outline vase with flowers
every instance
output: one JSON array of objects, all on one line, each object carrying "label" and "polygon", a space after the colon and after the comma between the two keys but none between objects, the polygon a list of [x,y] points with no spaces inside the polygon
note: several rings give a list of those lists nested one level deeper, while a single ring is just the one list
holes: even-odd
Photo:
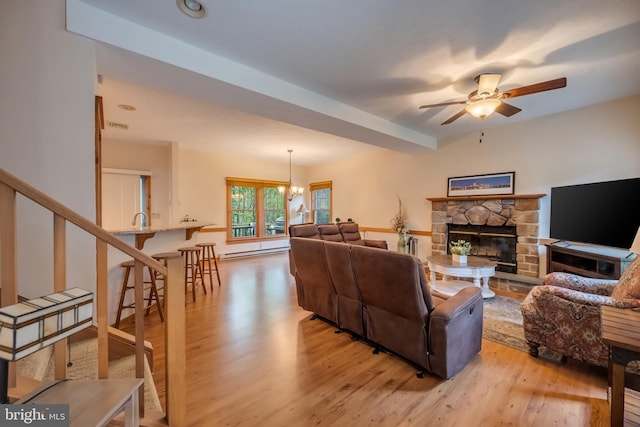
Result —
[{"label": "vase with flowers", "polygon": [[391,225],[394,230],[398,233],[398,242],[397,249],[399,253],[406,253],[406,234],[408,230],[407,227],[407,221],[406,212],[402,205],[402,201],[398,195],[398,200],[399,206],[398,211],[391,221]]},{"label": "vase with flowers", "polygon": [[451,241],[449,244],[450,251],[452,255],[452,261],[462,264],[467,264],[467,257],[471,252],[471,243],[463,240],[458,240],[456,241]]}]

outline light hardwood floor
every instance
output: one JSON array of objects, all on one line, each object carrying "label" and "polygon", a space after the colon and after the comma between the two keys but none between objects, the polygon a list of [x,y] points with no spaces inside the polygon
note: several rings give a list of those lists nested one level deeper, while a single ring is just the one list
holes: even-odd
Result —
[{"label": "light hardwood floor", "polygon": [[[309,320],[310,314],[297,306],[294,281],[288,272],[287,253],[220,262],[222,286],[204,296],[200,287],[197,302],[187,304],[187,333],[188,413],[191,426],[552,426],[605,426],[609,424],[606,396],[606,371],[573,361],[563,365],[531,357],[527,354],[484,339],[482,352],[460,373],[449,381],[430,375],[417,379],[415,369],[397,358],[383,353],[373,356],[371,348],[361,342],[353,342],[347,334],[334,334],[335,328],[320,320]],[[155,345],[154,370],[159,394],[164,395],[164,347],[161,325],[156,314],[146,319],[146,338]]]}]

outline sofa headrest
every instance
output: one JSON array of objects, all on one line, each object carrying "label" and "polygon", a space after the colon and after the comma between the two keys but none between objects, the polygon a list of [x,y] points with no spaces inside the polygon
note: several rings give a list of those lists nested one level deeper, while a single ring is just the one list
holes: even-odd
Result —
[{"label": "sofa headrest", "polygon": [[300,237],[320,239],[320,234],[317,226],[313,223],[307,223],[303,224],[298,224],[290,225],[289,232],[291,237]]},{"label": "sofa headrest", "polygon": [[343,240],[341,233],[337,224],[323,224],[317,226],[320,233],[321,240],[325,240],[337,242],[342,242]]},{"label": "sofa headrest", "polygon": [[339,222],[337,224],[341,232],[359,232],[359,227],[358,223],[352,222]]},{"label": "sofa headrest", "polygon": [[306,285],[313,287],[320,287],[324,289],[329,289],[334,293],[336,292],[331,281],[325,259],[326,259],[324,246],[324,242],[315,239],[292,237],[290,241],[292,252],[296,267],[296,273]]},{"label": "sofa headrest", "polygon": [[425,315],[435,307],[427,282],[423,265],[419,259],[411,255],[398,253],[375,248],[352,246],[351,253],[353,269],[358,282],[365,283],[369,285],[360,289],[364,303],[372,305],[410,320],[422,321]]},{"label": "sofa headrest", "polygon": [[358,224],[353,222],[342,222],[337,224],[338,225],[343,241],[348,243],[360,245],[364,245],[364,241],[361,237]]}]

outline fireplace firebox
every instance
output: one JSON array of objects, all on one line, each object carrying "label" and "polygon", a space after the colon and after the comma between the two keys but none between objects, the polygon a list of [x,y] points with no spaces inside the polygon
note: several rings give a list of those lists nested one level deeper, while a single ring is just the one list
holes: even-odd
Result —
[{"label": "fireplace firebox", "polygon": [[516,230],[516,226],[496,226],[464,224],[448,224],[447,235],[447,253],[450,253],[449,244],[450,241],[464,240],[471,243],[472,248],[471,255],[486,258],[497,263],[496,271],[501,271],[507,273],[517,274],[517,262],[516,245],[517,241]]}]

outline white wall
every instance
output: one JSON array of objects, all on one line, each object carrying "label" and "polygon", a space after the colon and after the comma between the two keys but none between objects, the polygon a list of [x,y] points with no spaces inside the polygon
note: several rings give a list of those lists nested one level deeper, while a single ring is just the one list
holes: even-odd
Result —
[{"label": "white wall", "polygon": [[[20,0],[3,0],[0,4],[0,56],[1,60],[0,97],[0,167],[55,198],[90,219],[95,221],[94,174],[94,98],[95,64],[93,43],[65,32],[65,2],[61,0],[24,1]],[[52,216],[30,202],[19,197],[18,204],[18,282],[20,294],[29,297],[38,296],[52,291]],[[95,290],[95,244],[72,225],[67,226],[68,265],[67,272],[69,285]]]},{"label": "white wall", "polygon": [[[555,186],[636,177],[640,176],[640,95],[485,131],[481,144],[479,132],[441,141],[439,150],[419,155],[407,155],[385,151],[358,158],[341,160],[311,167],[308,174],[310,181],[333,180],[334,196],[333,216],[352,217],[362,225],[372,227],[389,227],[391,219],[397,210],[397,194],[401,197],[407,208],[410,229],[431,230],[431,205],[425,198],[446,196],[447,177],[511,171],[515,171],[515,192],[520,194],[537,193],[549,194],[551,187]],[[541,200],[540,237],[548,236],[549,224],[549,196]],[[430,254],[430,238],[420,237],[421,257]],[[392,244],[393,235],[384,235]],[[371,238],[381,237],[370,233]]]}]

